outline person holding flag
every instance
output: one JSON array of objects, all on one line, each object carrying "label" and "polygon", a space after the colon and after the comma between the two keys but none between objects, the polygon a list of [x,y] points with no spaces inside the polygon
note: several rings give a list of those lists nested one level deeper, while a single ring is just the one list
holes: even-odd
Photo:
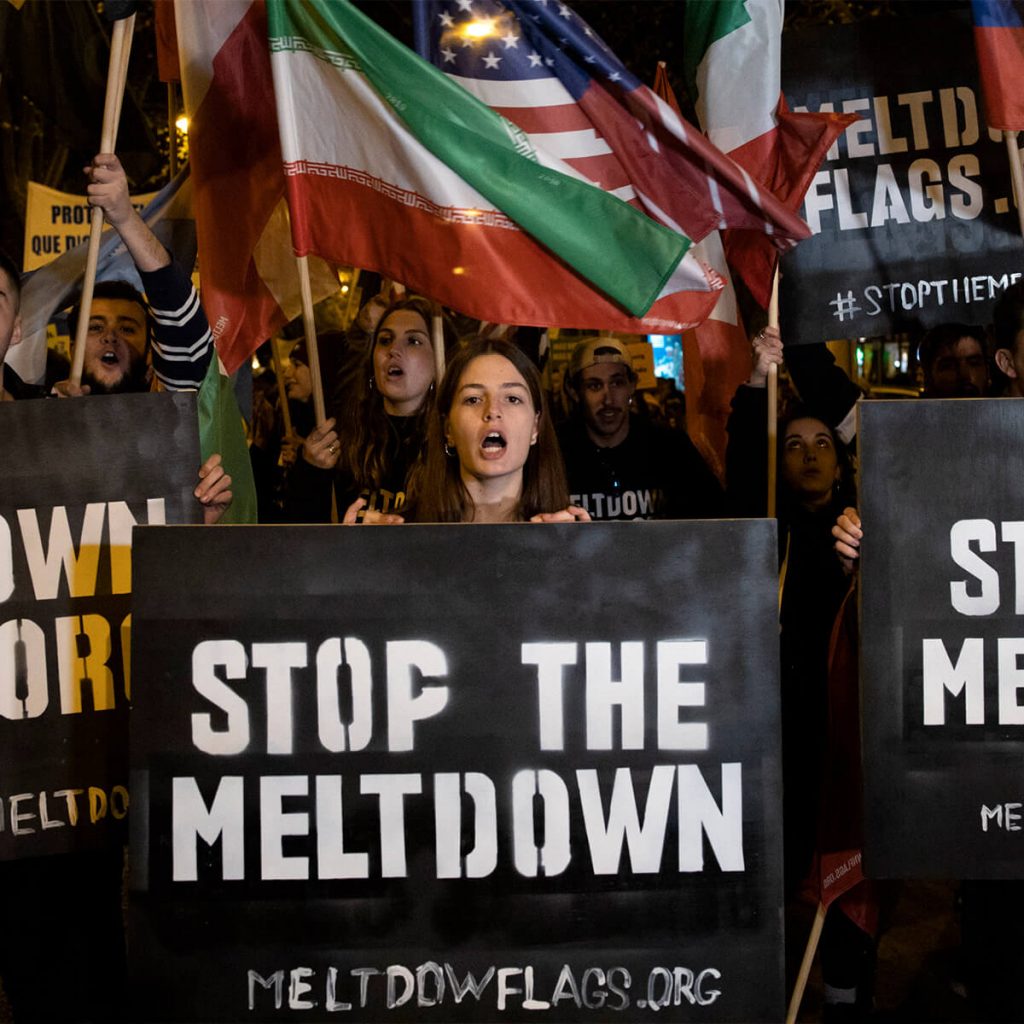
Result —
[{"label": "person holding flag", "polygon": [[[124,169],[115,154],[98,154],[84,170],[89,182],[87,193],[92,206],[103,210],[104,216],[123,240],[143,281],[149,304],[124,282],[103,282],[96,287],[91,306],[82,385],[63,380],[54,386],[54,392],[62,397],[77,397],[91,394],[145,391],[155,387],[173,391],[200,389],[213,354],[212,332],[191,279],[172,257],[133,206]],[[233,500],[231,476],[225,471],[220,453],[212,453],[201,465],[195,495],[204,508],[204,521],[218,523]],[[72,310],[73,324],[79,311]]]}]

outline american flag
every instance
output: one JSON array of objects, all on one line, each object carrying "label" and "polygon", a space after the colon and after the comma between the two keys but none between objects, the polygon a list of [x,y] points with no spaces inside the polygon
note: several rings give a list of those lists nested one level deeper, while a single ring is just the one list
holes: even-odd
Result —
[{"label": "american flag", "polygon": [[629,72],[597,34],[564,3],[553,0],[421,0],[415,6],[418,51],[511,122],[542,164],[555,157],[587,180],[644,209],[651,217],[699,241],[712,230],[730,227],[764,232],[783,250],[810,233],[805,224]]}]

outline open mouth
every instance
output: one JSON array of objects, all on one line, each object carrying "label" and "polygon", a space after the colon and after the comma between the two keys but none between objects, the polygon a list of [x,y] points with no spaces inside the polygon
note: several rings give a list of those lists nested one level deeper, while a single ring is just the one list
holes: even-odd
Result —
[{"label": "open mouth", "polygon": [[486,435],[481,446],[485,450],[504,450],[507,446],[507,442],[503,435],[496,431],[492,431]]},{"label": "open mouth", "polygon": [[400,377],[404,375],[404,370],[400,367],[396,365],[390,365],[387,370],[387,377],[391,379]]},{"label": "open mouth", "polygon": [[119,366],[119,361],[116,352],[108,349],[101,355],[100,360],[101,363],[107,366]]}]

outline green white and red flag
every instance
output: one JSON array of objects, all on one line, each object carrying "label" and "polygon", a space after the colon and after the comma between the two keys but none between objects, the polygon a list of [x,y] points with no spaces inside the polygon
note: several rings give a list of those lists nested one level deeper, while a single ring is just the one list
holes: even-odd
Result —
[{"label": "green white and red flag", "polygon": [[[190,119],[189,142],[203,302],[225,370],[232,374],[261,343],[301,312],[300,285],[289,234],[284,181],[267,44],[266,13],[262,4],[247,0],[217,0],[205,3],[179,0],[174,10],[185,107]],[[310,263],[313,299],[318,300],[338,289],[338,278],[318,259]]]},{"label": "green white and red flag", "polygon": [[[829,147],[856,115],[789,112],[781,88],[781,39],[785,0],[686,0],[684,32],[684,76],[701,125],[713,144],[729,155],[786,206],[796,212]],[[768,306],[777,251],[761,233],[745,230],[727,230],[723,237],[727,258],[761,306]]]},{"label": "green white and red flag", "polygon": [[534,147],[527,134],[404,47],[348,2],[267,0],[268,29],[295,250],[375,270],[481,320],[532,325],[649,331],[672,330],[701,321],[714,306],[721,279],[689,253],[691,240],[588,181],[561,160]]}]

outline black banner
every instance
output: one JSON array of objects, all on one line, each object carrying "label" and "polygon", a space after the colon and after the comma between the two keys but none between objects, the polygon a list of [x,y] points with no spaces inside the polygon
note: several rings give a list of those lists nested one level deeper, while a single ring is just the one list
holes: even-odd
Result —
[{"label": "black banner", "polygon": [[985,325],[998,294],[1022,276],[1024,252],[1013,195],[1007,153],[999,132],[985,126],[969,12],[957,11],[936,19],[915,17],[881,18],[784,35],[783,90],[792,109],[855,113],[861,116],[837,141],[809,189],[802,214],[816,233],[781,260],[785,342],[795,344],[924,330],[948,320]]},{"label": "black banner", "polygon": [[770,521],[484,527],[145,529],[136,538],[130,943],[139,1017],[200,1021],[337,1018],[361,1021],[777,1020],[782,1017],[781,847],[775,532]]},{"label": "black banner", "polygon": [[128,805],[127,730],[132,527],[137,523],[185,523],[202,517],[193,495],[199,461],[196,407],[193,395],[146,394],[69,400],[27,401],[0,404],[0,432],[4,450],[0,489],[0,861],[125,842]]},{"label": "black banner", "polygon": [[1024,602],[1024,527],[1018,450],[1024,427],[1024,403],[1014,399],[861,403],[860,430],[863,539],[861,664],[865,793],[865,871],[884,877],[1024,878]]}]

